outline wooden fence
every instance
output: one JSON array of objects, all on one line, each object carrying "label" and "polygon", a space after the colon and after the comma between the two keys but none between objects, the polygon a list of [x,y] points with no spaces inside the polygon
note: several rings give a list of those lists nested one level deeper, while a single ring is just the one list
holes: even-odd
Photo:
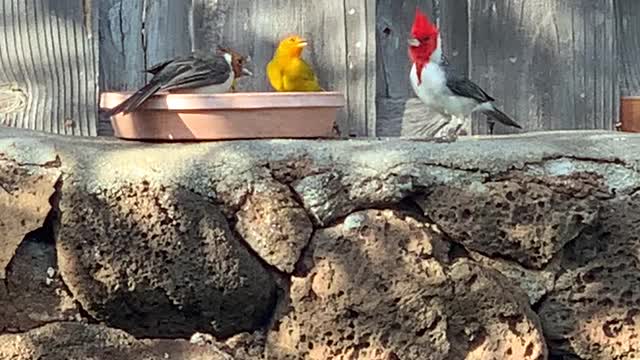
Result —
[{"label": "wooden fence", "polygon": [[[640,94],[640,1],[635,0],[292,0],[0,0],[0,121],[7,125],[73,135],[109,134],[110,128],[105,119],[98,120],[98,92],[108,90],[133,90],[147,80],[143,68],[168,57],[225,44],[249,55],[258,76],[240,82],[241,90],[270,91],[266,78],[260,75],[280,38],[289,33],[299,33],[311,40],[311,45],[304,55],[317,70],[323,86],[346,93],[348,105],[340,115],[340,126],[353,136],[399,136],[402,122],[419,120],[428,116],[409,86],[406,41],[416,6],[427,12],[441,27],[445,44],[445,52],[454,64],[496,98],[501,106],[529,130],[613,128],[617,121],[620,95]],[[473,133],[486,132],[485,121],[474,121]]]}]

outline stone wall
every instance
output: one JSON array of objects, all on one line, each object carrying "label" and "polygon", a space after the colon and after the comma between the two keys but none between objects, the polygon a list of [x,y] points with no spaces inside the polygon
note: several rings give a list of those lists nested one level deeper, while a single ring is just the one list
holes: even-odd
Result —
[{"label": "stone wall", "polygon": [[579,132],[464,139],[449,145],[396,139],[376,141],[249,141],[197,144],[154,144],[62,137],[2,128],[0,139],[0,359],[520,359],[639,359],[640,349],[640,137],[615,133]]}]

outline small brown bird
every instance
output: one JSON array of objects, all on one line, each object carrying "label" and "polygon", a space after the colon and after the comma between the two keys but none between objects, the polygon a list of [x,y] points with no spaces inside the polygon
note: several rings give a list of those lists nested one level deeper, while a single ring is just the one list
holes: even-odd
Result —
[{"label": "small brown bird", "polygon": [[253,76],[252,72],[246,67],[247,61],[245,57],[230,49],[219,47],[216,54],[196,52],[186,56],[180,56],[156,65],[145,71],[153,75],[152,79],[144,86],[120,104],[107,112],[111,116],[121,113],[126,114],[132,112],[141,105],[150,97],[160,91],[167,91],[173,93],[221,93],[228,92],[237,79],[243,76]]}]

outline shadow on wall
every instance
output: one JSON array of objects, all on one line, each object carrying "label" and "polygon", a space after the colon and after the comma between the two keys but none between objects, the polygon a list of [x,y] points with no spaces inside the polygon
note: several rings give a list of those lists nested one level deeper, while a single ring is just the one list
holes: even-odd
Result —
[{"label": "shadow on wall", "polygon": [[640,250],[640,219],[639,194],[621,196],[606,203],[601,209],[597,223],[582,234],[573,242],[566,247],[563,258],[563,272],[557,277],[555,289],[541,302],[538,311],[544,327],[545,334],[553,351],[556,355],[573,354],[586,358],[637,358],[640,353],[636,340],[640,333],[640,264],[638,257]]},{"label": "shadow on wall", "polygon": [[[158,173],[141,173],[135,169],[146,166],[133,160],[132,165],[121,168],[126,175],[114,173],[94,164],[87,166],[86,177],[76,177],[72,173],[63,185],[60,206],[62,216],[56,241],[60,270],[70,291],[90,316],[111,326],[122,329],[137,337],[188,338],[195,332],[210,333],[222,338],[259,328],[268,320],[275,305],[276,287],[272,276],[238,239],[220,207],[205,195],[199,194],[189,187],[189,181],[172,177],[184,164],[171,163]],[[134,157],[147,146],[135,144],[105,153],[104,161]]]}]

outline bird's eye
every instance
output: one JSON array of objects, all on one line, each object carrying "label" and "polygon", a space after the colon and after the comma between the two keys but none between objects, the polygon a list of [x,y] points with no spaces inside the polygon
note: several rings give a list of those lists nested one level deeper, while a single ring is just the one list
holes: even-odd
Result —
[{"label": "bird's eye", "polygon": [[296,39],[292,38],[291,37],[290,42],[295,42],[295,40]]}]

